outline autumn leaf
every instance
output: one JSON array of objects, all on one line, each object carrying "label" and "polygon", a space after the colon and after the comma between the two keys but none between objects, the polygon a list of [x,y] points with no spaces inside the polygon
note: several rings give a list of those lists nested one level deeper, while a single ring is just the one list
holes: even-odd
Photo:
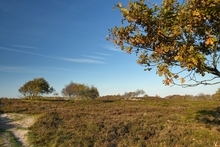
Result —
[{"label": "autumn leaf", "polygon": [[180,78],[181,83],[185,83],[185,79],[184,78]]},{"label": "autumn leaf", "polygon": [[[151,68],[153,66],[155,67],[158,75],[165,78],[164,84],[169,86],[170,82],[167,78],[168,76],[172,80],[177,80],[181,86],[188,79],[194,79],[196,84],[201,83],[196,81],[196,75],[205,75],[205,73],[211,74],[220,77],[220,70],[218,69],[220,50],[219,48],[220,44],[220,20],[219,18],[220,14],[219,3],[220,5],[220,0],[187,0],[182,3],[176,0],[163,0],[161,6],[155,5],[148,5],[148,2],[141,0],[134,1],[130,1],[127,7],[123,6],[120,2],[116,6],[120,11],[122,15],[122,26],[110,29],[108,39],[125,50],[124,51],[130,54],[134,50],[141,50],[142,53],[136,54],[138,59],[137,63],[146,67],[145,69]],[[179,75],[182,71],[191,72],[184,77],[188,78],[182,78],[178,81]],[[178,67],[180,71],[175,72],[171,69]]]}]

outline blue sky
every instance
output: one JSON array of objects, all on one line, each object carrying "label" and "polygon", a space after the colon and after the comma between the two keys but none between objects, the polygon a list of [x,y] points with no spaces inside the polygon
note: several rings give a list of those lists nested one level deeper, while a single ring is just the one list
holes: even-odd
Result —
[{"label": "blue sky", "polygon": [[[117,49],[108,41],[106,41],[106,36],[109,28],[120,25],[121,21],[121,13],[117,10],[112,10],[112,7],[120,1],[124,5],[128,4],[128,0],[113,0],[109,1],[99,0],[83,0],[79,1],[67,0],[1,0],[0,3],[0,91],[0,97],[16,97],[20,96],[18,89],[26,82],[35,78],[43,77],[54,87],[59,94],[64,86],[72,81],[78,83],[82,83],[96,86],[101,95],[118,94],[122,94],[126,91],[134,91],[137,89],[143,89],[149,95],[158,95],[163,96],[175,94],[191,94],[195,95],[199,93],[213,94],[218,89],[218,85],[212,86],[200,86],[192,88],[172,87],[164,86],[162,82],[163,78],[158,77],[155,71],[148,72],[144,71],[144,68],[136,63],[137,58],[135,54],[129,55]],[[152,1],[155,3],[161,3],[161,1]]]}]

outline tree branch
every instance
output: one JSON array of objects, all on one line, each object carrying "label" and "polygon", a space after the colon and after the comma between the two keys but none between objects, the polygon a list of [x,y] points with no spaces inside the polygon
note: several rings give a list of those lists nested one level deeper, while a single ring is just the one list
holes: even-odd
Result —
[{"label": "tree branch", "polygon": [[184,88],[191,87],[195,87],[199,85],[203,85],[207,86],[208,85],[212,85],[219,84],[220,82],[220,81],[216,82],[212,82],[211,84],[211,80],[212,81],[215,79],[220,78],[220,77],[213,77],[213,78],[205,80],[199,81],[195,80],[197,79],[192,78],[191,80],[195,82],[194,84],[178,84],[174,82],[173,83],[172,87],[173,85],[176,86],[174,85],[179,86],[180,86]]}]

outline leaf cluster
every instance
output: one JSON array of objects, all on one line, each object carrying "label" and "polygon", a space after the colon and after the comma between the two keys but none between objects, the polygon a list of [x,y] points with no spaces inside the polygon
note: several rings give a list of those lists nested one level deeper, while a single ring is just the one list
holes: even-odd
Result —
[{"label": "leaf cluster", "polygon": [[[130,1],[128,6],[124,6],[119,2],[115,7],[119,9],[123,17],[121,26],[110,29],[108,39],[128,53],[135,52],[138,56],[137,63],[146,67],[146,70],[151,70],[154,66],[157,70],[157,75],[165,77],[164,84],[167,85],[174,84],[177,80],[184,85],[186,77],[187,78],[196,83],[195,86],[201,84],[208,85],[210,81],[197,81],[196,76],[198,74],[204,77],[206,73],[211,74],[217,77],[220,77],[220,73],[218,69],[218,65],[220,56],[220,33],[220,0],[187,0],[182,3],[176,0],[163,0],[161,6],[154,4],[153,5],[142,0],[138,0],[134,2]],[[183,76],[179,75],[184,71],[189,72],[189,75]],[[174,67],[178,67],[179,71],[173,70]]]}]

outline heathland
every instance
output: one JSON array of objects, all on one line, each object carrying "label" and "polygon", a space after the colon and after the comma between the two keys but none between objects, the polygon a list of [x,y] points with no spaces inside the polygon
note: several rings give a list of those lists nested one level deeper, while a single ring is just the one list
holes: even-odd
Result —
[{"label": "heathland", "polygon": [[[24,142],[19,140],[10,128],[10,125],[17,125],[12,123],[16,119],[24,120],[30,117],[34,118],[33,123],[29,126],[17,128],[29,131],[26,135],[29,146],[38,147],[119,147],[170,147],[174,146],[201,147],[207,147],[220,146],[220,102],[215,99],[199,99],[193,98],[187,99],[180,96],[164,98],[153,97],[155,98],[143,98],[130,100],[114,97],[108,97],[89,100],[53,100],[46,99],[42,100],[8,99],[0,99],[0,116],[8,114],[21,117],[13,118],[8,118],[9,120],[1,123],[9,127],[1,127],[0,134],[0,145],[5,146],[11,144],[11,146],[25,146]],[[8,140],[4,139],[10,136]]]}]

